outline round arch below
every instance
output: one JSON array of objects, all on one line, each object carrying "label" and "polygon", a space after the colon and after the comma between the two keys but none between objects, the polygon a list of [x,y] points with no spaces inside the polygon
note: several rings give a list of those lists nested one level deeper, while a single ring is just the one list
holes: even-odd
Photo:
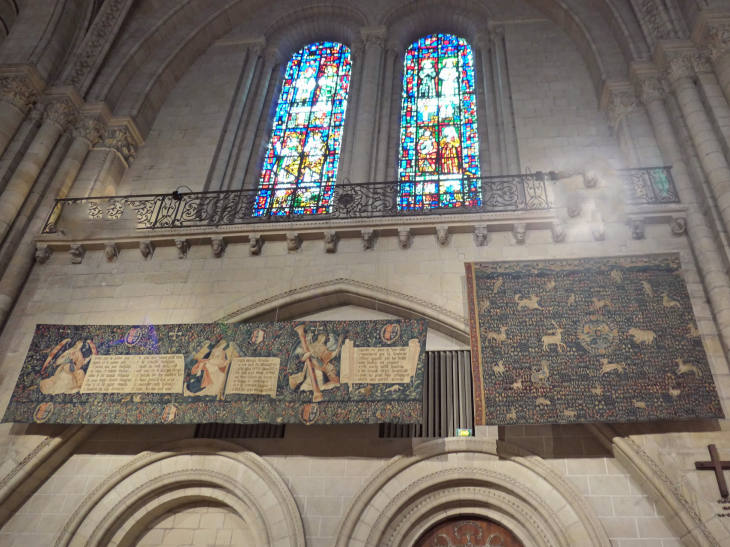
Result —
[{"label": "round arch below", "polygon": [[427,442],[413,449],[413,453],[394,459],[366,484],[353,500],[336,533],[333,547],[395,547],[411,544],[433,525],[447,518],[459,515],[477,514],[502,523],[527,544],[543,547],[610,547],[610,542],[594,511],[576,489],[540,458],[510,444],[490,439],[468,438],[451,438]]}]

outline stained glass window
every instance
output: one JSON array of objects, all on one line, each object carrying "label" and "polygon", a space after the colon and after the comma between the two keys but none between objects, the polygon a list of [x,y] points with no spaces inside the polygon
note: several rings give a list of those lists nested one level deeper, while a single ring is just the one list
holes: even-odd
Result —
[{"label": "stained glass window", "polygon": [[287,67],[276,111],[271,135],[261,175],[254,215],[320,214],[330,212],[338,164],[351,70],[350,50],[342,44],[331,42],[320,42],[308,45],[293,56]]},{"label": "stained glass window", "polygon": [[445,33],[425,36],[406,50],[401,118],[401,136],[399,170],[399,206],[403,209],[424,209],[442,207],[475,206],[480,204],[481,194],[475,89],[473,53],[466,40]]}]

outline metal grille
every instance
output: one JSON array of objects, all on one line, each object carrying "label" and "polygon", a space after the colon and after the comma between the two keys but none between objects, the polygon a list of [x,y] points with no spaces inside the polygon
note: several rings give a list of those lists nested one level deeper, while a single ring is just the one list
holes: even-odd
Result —
[{"label": "metal grille", "polygon": [[472,383],[470,350],[462,351],[431,351],[426,354],[426,368],[424,377],[423,400],[423,424],[380,424],[380,438],[425,437],[446,437],[455,436],[457,429],[474,429],[473,387]]},{"label": "metal grille", "polygon": [[284,438],[285,430],[285,425],[265,424],[234,424],[214,423],[196,424],[194,438],[230,439],[231,438]]}]

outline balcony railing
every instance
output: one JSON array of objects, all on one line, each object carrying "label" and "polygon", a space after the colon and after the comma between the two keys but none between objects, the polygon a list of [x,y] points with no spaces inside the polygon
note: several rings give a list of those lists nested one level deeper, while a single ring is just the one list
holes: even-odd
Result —
[{"label": "balcony railing", "polygon": [[[88,198],[58,199],[41,233],[55,233],[61,211],[70,204],[88,203],[88,217],[93,220],[116,220],[122,217],[126,206],[136,211],[137,228],[145,230],[301,221],[359,219],[548,210],[554,207],[547,183],[555,179],[555,173],[537,173],[524,175],[485,177],[463,181],[464,191],[448,194],[438,194],[438,181],[364,183],[360,184],[343,184],[323,189],[320,204],[314,208],[305,205],[310,189],[295,189],[285,196],[267,200],[256,190],[217,191]],[[668,167],[624,170],[622,173],[629,203],[643,204],[679,202]]]}]

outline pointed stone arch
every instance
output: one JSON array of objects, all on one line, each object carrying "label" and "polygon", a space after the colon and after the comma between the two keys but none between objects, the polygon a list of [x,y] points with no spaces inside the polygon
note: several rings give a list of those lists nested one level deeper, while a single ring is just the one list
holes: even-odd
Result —
[{"label": "pointed stone arch", "polygon": [[228,322],[285,320],[301,316],[312,311],[320,311],[344,305],[356,305],[364,308],[377,310],[404,318],[427,319],[431,328],[464,343],[469,343],[469,328],[466,318],[449,310],[420,299],[389,289],[347,278],[340,278],[301,287],[273,295],[267,298],[246,304],[238,302],[202,318],[202,322]]},{"label": "pointed stone arch", "polygon": [[55,542],[55,547],[84,547],[128,544],[132,535],[153,517],[173,507],[203,500],[214,500],[224,504],[234,511],[250,526],[257,547],[306,547],[302,520],[291,492],[273,468],[260,457],[233,444],[214,440],[186,440],[166,445],[153,452],[145,452],[112,472],[82,501],[65,525]]}]

